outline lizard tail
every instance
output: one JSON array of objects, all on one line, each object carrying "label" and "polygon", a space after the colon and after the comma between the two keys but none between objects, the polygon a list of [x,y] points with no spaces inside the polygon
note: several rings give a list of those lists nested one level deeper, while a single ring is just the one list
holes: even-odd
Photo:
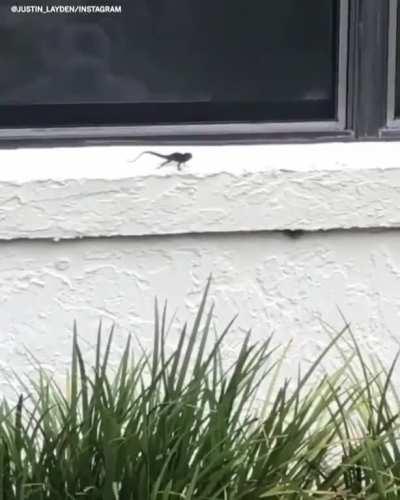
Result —
[{"label": "lizard tail", "polygon": [[135,159],[129,161],[129,163],[133,163],[137,161],[141,156],[145,154],[145,152],[140,153]]},{"label": "lizard tail", "polygon": [[162,155],[152,151],[145,151],[141,153],[135,158],[136,159],[130,161],[130,163],[136,162],[140,157],[146,154],[148,154],[159,157],[160,158],[164,158],[162,159],[168,158],[164,155]]}]

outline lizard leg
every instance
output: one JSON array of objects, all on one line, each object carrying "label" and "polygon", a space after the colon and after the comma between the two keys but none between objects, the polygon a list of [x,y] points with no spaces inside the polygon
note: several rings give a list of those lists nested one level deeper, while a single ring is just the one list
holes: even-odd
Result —
[{"label": "lizard leg", "polygon": [[172,162],[171,161],[171,160],[168,159],[166,160],[160,164],[157,168],[161,168],[166,165]]}]

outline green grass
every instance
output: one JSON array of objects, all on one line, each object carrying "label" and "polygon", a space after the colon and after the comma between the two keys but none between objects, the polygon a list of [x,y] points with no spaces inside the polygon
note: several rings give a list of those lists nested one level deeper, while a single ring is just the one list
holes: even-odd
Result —
[{"label": "green grass", "polygon": [[[65,391],[40,369],[36,378],[23,385],[23,391],[16,405],[3,401],[0,407],[0,500],[90,499],[97,500],[232,500],[327,498],[400,499],[400,435],[398,416],[400,405],[392,379],[397,359],[387,369],[376,359],[365,359],[348,326],[333,336],[320,356],[302,377],[276,385],[283,355],[273,347],[271,338],[260,344],[252,343],[250,333],[244,340],[235,360],[228,367],[222,353],[224,344],[232,333],[232,322],[215,339],[213,327],[213,307],[207,307],[208,284],[196,317],[179,332],[179,339],[172,351],[167,349],[167,309],[155,309],[154,343],[151,353],[132,347],[129,339],[116,370],[109,367],[113,338],[112,330],[104,339],[100,325],[94,363],[91,367],[84,361],[75,328],[69,380]],[[343,358],[342,368],[318,378],[317,369],[328,352],[336,348]],[[255,403],[260,397],[266,401],[262,409]],[[343,342],[351,343],[351,351],[342,349]]]}]

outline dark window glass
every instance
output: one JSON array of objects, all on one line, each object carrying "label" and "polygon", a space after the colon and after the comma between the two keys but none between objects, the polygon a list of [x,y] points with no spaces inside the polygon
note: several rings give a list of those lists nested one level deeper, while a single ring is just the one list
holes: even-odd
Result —
[{"label": "dark window glass", "polygon": [[[2,5],[0,12],[0,126],[31,126],[162,123],[331,120],[336,118],[336,96],[338,61],[339,0],[116,0],[122,7],[122,14],[64,15],[11,14],[9,3]],[[63,3],[74,5],[85,3],[69,0]],[[100,3],[112,5],[109,0]]]},{"label": "dark window glass", "polygon": [[396,74],[395,97],[395,118],[400,118],[400,35],[399,37],[400,29],[400,8],[398,8],[397,13],[397,39],[396,70]]}]

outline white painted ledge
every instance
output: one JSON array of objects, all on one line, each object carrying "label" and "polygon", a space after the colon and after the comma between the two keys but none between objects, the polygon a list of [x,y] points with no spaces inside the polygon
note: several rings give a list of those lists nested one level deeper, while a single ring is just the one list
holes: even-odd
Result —
[{"label": "white painted ledge", "polygon": [[400,143],[344,143],[305,145],[153,147],[159,152],[190,151],[195,156],[182,173],[171,167],[157,170],[158,158],[144,156],[136,163],[128,162],[147,148],[109,146],[76,148],[18,149],[0,151],[0,239],[31,238],[68,238],[125,235],[152,235],[185,233],[275,230],[326,230],[340,228],[363,228],[400,227]]}]

